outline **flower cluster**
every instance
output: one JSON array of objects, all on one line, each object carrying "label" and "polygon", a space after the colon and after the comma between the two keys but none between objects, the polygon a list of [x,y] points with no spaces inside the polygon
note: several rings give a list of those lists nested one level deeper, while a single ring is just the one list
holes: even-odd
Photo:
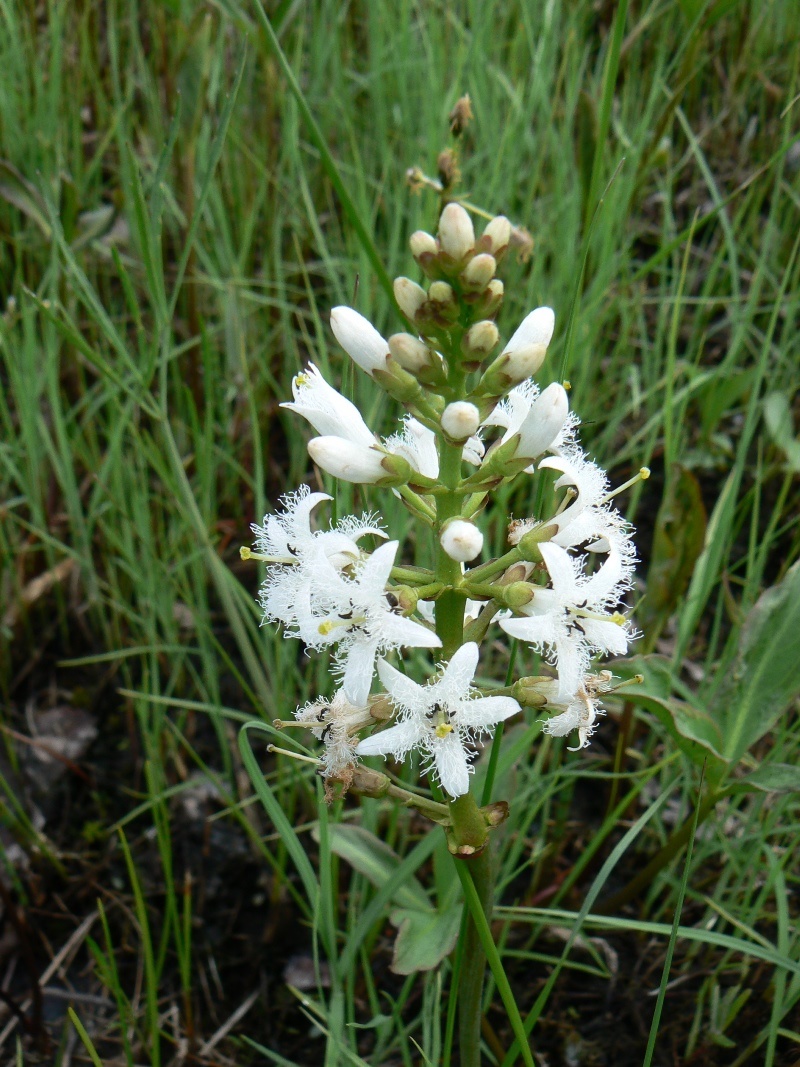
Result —
[{"label": "flower cluster", "polygon": [[[349,786],[358,757],[380,755],[402,760],[414,750],[452,799],[467,793],[478,742],[527,703],[552,712],[543,729],[556,737],[577,732],[578,749],[587,745],[612,678],[608,671],[592,672],[596,657],[624,654],[634,634],[621,609],[636,564],[631,528],[613,505],[607,477],[577,444],[578,421],[559,382],[541,388],[533,379],[543,365],[556,323],[551,308],[532,310],[502,348],[495,318],[503,302],[503,284],[494,276],[510,242],[511,224],[502,216],[492,219],[478,238],[466,209],[452,202],[442,211],[437,237],[417,231],[409,244],[428,288],[406,277],[395,280],[395,297],[411,331],[385,338],[356,310],[340,306],[331,312],[332,333],[357,366],[406,409],[396,433],[380,439],[358,411],[312,364],[293,379],[293,400],[281,405],[305,419],[316,433],[307,446],[312,462],[338,480],[390,488],[421,525],[431,528],[435,567],[405,567],[376,515],[349,516],[328,527],[313,525],[312,512],[331,497],[304,487],[282,500],[282,511],[255,528],[256,550],[244,552],[268,564],[259,599],[266,619],[314,650],[330,649],[339,686],[332,700],[318,700],[297,711],[296,720],[323,742],[322,773]],[[484,538],[476,520],[497,487],[518,477],[544,482],[550,491],[526,495],[556,501],[548,511],[511,521],[507,552],[499,558],[480,562]],[[482,639],[491,625],[528,644],[545,658],[553,673],[520,686],[475,688]],[[422,685],[388,661],[406,649],[439,649],[442,660]],[[376,675],[384,691],[372,693]],[[376,701],[389,711],[376,717]]]}]

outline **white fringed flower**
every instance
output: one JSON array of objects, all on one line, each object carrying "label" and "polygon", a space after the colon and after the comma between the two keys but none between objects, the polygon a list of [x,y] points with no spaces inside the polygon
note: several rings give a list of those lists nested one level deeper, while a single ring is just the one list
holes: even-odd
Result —
[{"label": "white fringed flower", "polygon": [[516,387],[497,406],[484,422],[484,426],[499,426],[505,430],[499,444],[504,444],[518,433],[519,439],[514,456],[535,459],[545,451],[554,449],[563,440],[564,434],[571,426],[567,394],[562,385],[553,382],[541,394],[535,383],[529,379]]},{"label": "white fringed flower", "polygon": [[555,678],[549,683],[539,682],[536,690],[547,698],[547,710],[560,710],[559,714],[543,721],[543,732],[555,737],[563,737],[577,730],[579,743],[575,746],[568,746],[570,751],[577,751],[588,746],[590,738],[595,728],[597,717],[604,714],[598,695],[609,690],[612,678],[611,671],[602,671],[597,674],[585,676],[574,694],[564,699],[558,698],[559,682]]},{"label": "white fringed flower", "polygon": [[263,526],[254,525],[256,557],[270,564],[259,594],[259,600],[264,612],[264,621],[280,622],[289,628],[296,623],[296,608],[301,591],[316,573],[323,569],[339,573],[353,566],[367,554],[357,544],[366,534],[386,538],[385,533],[374,515],[347,516],[328,529],[314,530],[311,526],[311,514],[320,503],[333,498],[323,493],[312,493],[306,485],[281,499],[284,512],[265,516]]},{"label": "white fringed flower", "polygon": [[314,736],[325,745],[322,760],[324,777],[347,778],[357,760],[355,749],[358,743],[357,734],[363,729],[376,723],[366,706],[351,703],[343,689],[339,689],[330,701],[319,699],[295,711],[295,718],[309,728]]},{"label": "white fringed flower", "polygon": [[299,414],[309,422],[319,435],[342,437],[358,447],[367,448],[376,443],[376,438],[364,421],[357,407],[348,400],[326,381],[316,366],[309,364],[305,371],[295,376],[292,383],[294,402],[283,402],[280,406]]},{"label": "white fringed flower", "polygon": [[387,586],[398,548],[398,541],[383,544],[355,567],[352,577],[337,572],[322,560],[309,576],[310,580],[298,592],[292,635],[300,637],[309,647],[317,649],[336,645],[336,669],[342,679],[342,687],[351,702],[358,705],[366,703],[374,673],[376,656],[403,647],[440,648],[441,640],[427,627],[400,614]]},{"label": "white fringed flower", "polygon": [[551,588],[536,589],[533,598],[523,610],[522,617],[505,617],[500,620],[501,628],[511,636],[527,642],[547,653],[558,669],[559,699],[571,698],[578,690],[594,653],[623,655],[633,634],[624,617],[610,610],[616,606],[624,590],[629,587],[630,579],[623,557],[612,546],[605,563],[589,577],[583,572],[582,559],[573,557],[559,545],[550,542],[539,545],[539,549],[550,576]]},{"label": "white fringed flower", "polygon": [[436,681],[421,686],[383,661],[378,666],[380,678],[399,711],[397,724],[360,742],[356,750],[359,755],[391,755],[401,760],[412,750],[420,750],[424,757],[423,770],[432,768],[435,776],[453,799],[469,791],[469,775],[474,770],[470,762],[476,752],[474,741],[520,710],[517,701],[507,696],[476,697],[471,685],[479,659],[478,644],[467,643],[457,650]]}]

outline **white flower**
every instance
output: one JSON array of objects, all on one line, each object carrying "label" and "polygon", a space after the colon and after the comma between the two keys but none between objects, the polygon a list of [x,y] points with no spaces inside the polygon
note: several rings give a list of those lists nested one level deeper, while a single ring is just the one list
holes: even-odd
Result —
[{"label": "white flower", "polygon": [[523,617],[506,617],[500,620],[501,628],[511,636],[528,642],[540,649],[547,649],[551,660],[558,666],[559,699],[570,698],[578,691],[582,678],[587,672],[592,653],[623,655],[633,634],[622,616],[610,612],[631,582],[623,558],[612,546],[606,561],[594,574],[588,576],[583,573],[582,559],[571,557],[567,551],[554,543],[542,543],[539,548],[551,579],[551,588],[537,588],[531,601],[523,610]]},{"label": "white flower", "polygon": [[500,440],[502,446],[518,433],[519,439],[514,456],[534,458],[547,450],[551,450],[561,442],[565,432],[570,426],[568,398],[565,389],[558,383],[552,383],[541,394],[534,381],[528,380],[513,389],[504,400],[500,402],[484,422],[484,426],[495,425],[504,428],[505,432]]},{"label": "white flower", "polygon": [[477,643],[467,643],[457,650],[436,681],[421,686],[383,661],[378,666],[380,678],[399,711],[397,724],[360,742],[356,750],[359,755],[392,755],[401,761],[411,751],[417,749],[423,753],[425,771],[433,765],[434,773],[447,793],[454,798],[468,792],[472,758],[476,752],[474,742],[501,722],[519,711],[517,700],[506,696],[477,697],[471,687],[479,656]]},{"label": "white flower", "polygon": [[384,445],[387,451],[404,459],[419,473],[428,478],[437,479],[439,471],[439,460],[436,445],[436,438],[434,432],[410,415],[403,419],[403,430],[385,440]]},{"label": "white flower", "polygon": [[377,370],[386,369],[386,362],[389,355],[389,346],[381,335],[364,316],[347,306],[340,306],[333,309],[330,316],[331,327],[337,340],[357,365],[371,375]]},{"label": "white flower", "polygon": [[323,501],[332,499],[325,493],[312,493],[306,485],[297,491],[282,498],[283,514],[265,515],[263,526],[252,525],[256,541],[256,555],[270,565],[260,591],[259,598],[266,620],[278,621],[289,627],[296,622],[296,609],[299,592],[319,570],[323,560],[328,569],[338,572],[351,567],[365,555],[357,541],[369,534],[382,538],[386,536],[373,514],[346,516],[333,527],[325,530],[311,530],[311,512]]},{"label": "white flower", "polygon": [[305,371],[295,377],[292,382],[293,402],[284,402],[280,406],[297,413],[307,420],[320,436],[340,436],[358,446],[367,448],[376,443],[376,438],[365,423],[357,407],[348,400],[326,381],[316,366],[310,364]]},{"label": "white flower", "polygon": [[[387,452],[405,459],[417,472],[428,478],[437,479],[439,474],[439,460],[435,433],[412,416],[406,415],[403,421],[403,430],[386,439],[382,445]],[[462,454],[463,460],[477,466],[484,452],[483,442],[476,436],[472,436],[465,443]]]},{"label": "white flower", "polygon": [[397,604],[387,587],[398,548],[398,542],[392,541],[382,545],[366,559],[358,563],[352,577],[337,572],[321,560],[310,581],[298,591],[296,610],[296,635],[314,649],[337,645],[336,670],[342,677],[342,687],[351,703],[366,704],[375,667],[376,656],[403,647],[441,647],[441,641],[429,628],[398,613]]},{"label": "white flower", "polygon": [[358,742],[357,735],[360,730],[376,723],[367,707],[351,703],[343,689],[339,689],[330,701],[321,699],[310,703],[295,712],[295,718],[308,727],[317,739],[323,742],[325,749],[322,759],[325,777],[348,778],[357,759],[355,751]]},{"label": "white flower", "polygon": [[610,671],[602,671],[595,675],[590,675],[583,678],[576,692],[565,699],[558,698],[559,681],[553,678],[548,684],[539,680],[536,690],[547,698],[547,709],[561,709],[560,714],[543,721],[543,732],[556,737],[565,736],[577,729],[578,733],[578,746],[569,747],[569,751],[577,751],[588,746],[598,716],[604,713],[597,695],[609,689],[612,676]]}]

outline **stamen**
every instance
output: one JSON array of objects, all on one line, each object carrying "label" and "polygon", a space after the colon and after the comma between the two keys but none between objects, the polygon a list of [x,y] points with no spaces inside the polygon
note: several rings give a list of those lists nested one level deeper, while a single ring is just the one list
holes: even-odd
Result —
[{"label": "stamen", "polygon": [[295,564],[297,560],[291,557],[269,556],[265,554],[252,551],[248,546],[241,546],[239,552],[241,560],[245,561],[253,559],[268,563],[291,564]]},{"label": "stamen", "polygon": [[322,761],[315,758],[309,757],[271,744],[267,746],[267,753],[278,753],[299,761],[310,763],[316,766],[322,766]]},{"label": "stamen", "polygon": [[319,625],[318,630],[319,634],[323,636],[327,636],[335,629],[339,627],[351,628],[360,626],[366,623],[368,619],[364,616],[345,619],[327,620]]},{"label": "stamen", "polygon": [[640,481],[647,480],[650,476],[651,472],[648,467],[642,467],[637,474],[627,481],[604,496],[600,501],[601,504],[605,503],[634,485]]},{"label": "stamen", "polygon": [[449,733],[453,732],[454,728],[450,722],[440,722],[435,729],[435,735],[439,738],[445,738]]}]

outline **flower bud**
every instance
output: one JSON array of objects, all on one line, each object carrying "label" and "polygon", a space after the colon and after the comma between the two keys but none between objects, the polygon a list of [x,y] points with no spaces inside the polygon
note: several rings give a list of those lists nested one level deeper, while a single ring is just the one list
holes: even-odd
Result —
[{"label": "flower bud", "polygon": [[534,597],[535,587],[529,583],[524,581],[516,581],[502,588],[502,595],[501,599],[506,606],[514,611],[519,611],[529,604]]},{"label": "flower bud", "polygon": [[457,518],[448,522],[440,534],[440,543],[444,551],[450,558],[459,562],[467,562],[473,560],[480,554],[483,544],[483,534],[473,523]]},{"label": "flower bud", "polygon": [[403,314],[413,322],[417,312],[428,298],[423,288],[411,280],[405,277],[400,277],[395,279],[393,286],[395,298]]},{"label": "flower bud", "polygon": [[462,350],[465,355],[480,362],[489,354],[499,341],[499,333],[496,326],[492,321],[485,320],[473,324],[464,335],[461,344]]},{"label": "flower bud", "polygon": [[459,307],[454,291],[448,283],[443,281],[434,281],[429,288],[427,306],[420,312],[421,317],[429,318],[433,323],[452,322],[458,317]]},{"label": "flower bud", "polygon": [[459,401],[449,404],[441,415],[441,426],[448,437],[457,442],[466,440],[476,432],[480,423],[480,413],[475,405],[465,401]]},{"label": "flower bud", "polygon": [[475,314],[483,318],[493,318],[499,309],[502,303],[504,295],[504,283],[499,279],[493,279],[489,283],[484,291],[480,296],[477,302],[473,305],[475,309]]},{"label": "flower bud", "polygon": [[459,203],[448,203],[440,216],[438,236],[442,251],[454,262],[461,262],[472,252],[475,241],[474,229],[469,214]]},{"label": "flower bud", "polygon": [[519,431],[520,438],[515,453],[517,457],[535,458],[545,451],[554,441],[563,428],[569,411],[569,405],[566,392],[560,383],[551,383],[533,403]]},{"label": "flower bud", "polygon": [[486,253],[483,253],[472,258],[462,272],[460,276],[463,285],[466,290],[476,292],[485,288],[494,276],[496,268],[496,262],[493,256]]},{"label": "flower bud", "polygon": [[515,352],[533,345],[541,345],[548,346],[552,337],[554,329],[554,311],[548,307],[539,307],[528,314],[513,335],[505,347],[504,352]]},{"label": "flower bud", "polygon": [[420,369],[429,365],[432,361],[434,354],[423,342],[407,333],[398,333],[389,337],[388,342],[391,356],[399,365],[412,374],[417,374]]},{"label": "flower bud", "polygon": [[506,351],[489,366],[479,382],[474,392],[476,396],[498,398],[504,395],[521,382],[533,376],[540,368],[546,356],[547,350],[545,345],[539,344],[524,347],[512,352]]},{"label": "flower bud", "polygon": [[437,258],[439,251],[439,247],[435,239],[429,234],[422,230],[414,232],[409,240],[410,249],[416,261],[430,278],[438,276]]},{"label": "flower bud", "polygon": [[409,242],[411,252],[416,260],[425,255],[430,254],[435,256],[438,252],[438,246],[434,237],[424,231],[418,230],[411,235]]},{"label": "flower bud", "polygon": [[511,224],[505,216],[497,216],[488,223],[476,245],[476,250],[488,252],[498,259],[504,255],[510,243],[512,229]]},{"label": "flower bud", "polygon": [[411,465],[400,457],[387,455],[375,448],[359,446],[338,436],[322,436],[312,439],[308,444],[308,452],[313,462],[328,473],[339,479],[357,484],[405,484],[412,473]]},{"label": "flower bud", "polygon": [[367,319],[351,308],[344,306],[338,306],[331,311],[330,321],[333,332],[337,340],[356,364],[371,376],[375,370],[385,368],[389,350],[388,344]]}]

